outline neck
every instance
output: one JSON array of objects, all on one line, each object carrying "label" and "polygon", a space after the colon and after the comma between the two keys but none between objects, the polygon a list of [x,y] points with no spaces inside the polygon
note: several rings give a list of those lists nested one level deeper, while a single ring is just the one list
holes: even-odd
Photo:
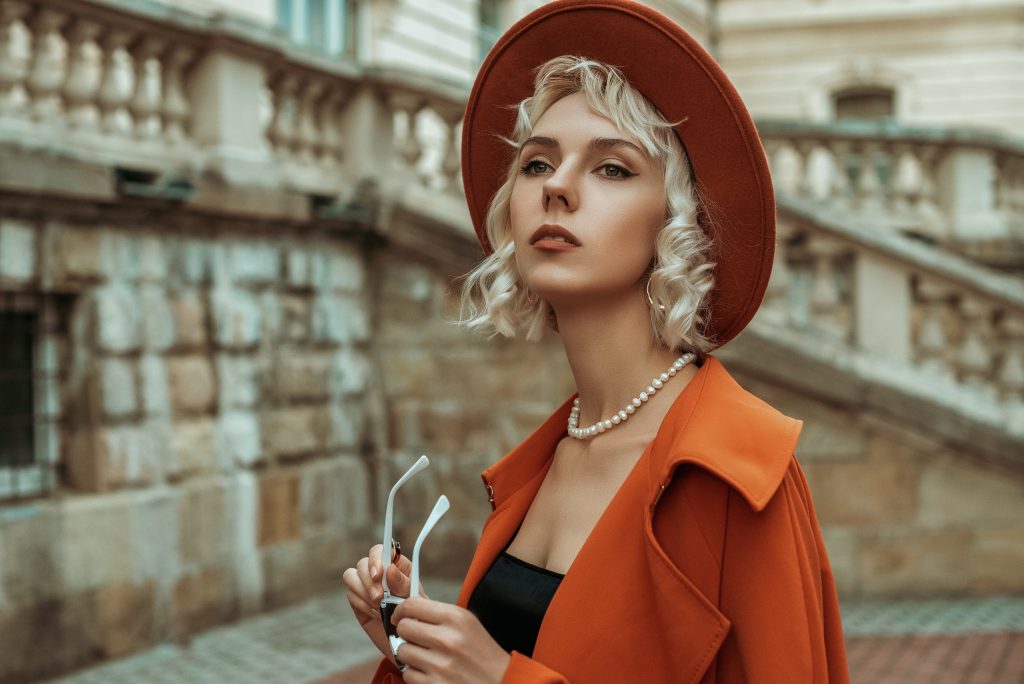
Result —
[{"label": "neck", "polygon": [[[668,369],[681,354],[654,342],[645,294],[632,293],[618,299],[601,299],[595,303],[553,305],[556,312],[559,332],[576,385],[580,401],[579,425],[584,428],[600,419],[610,418],[648,386],[652,379]],[[645,406],[646,410],[638,410],[636,417],[641,418],[646,413],[657,419],[664,414],[673,399],[697,370],[692,362],[668,381]],[[646,408],[648,404],[662,406],[663,411]],[[632,416],[628,422],[636,422]]]}]

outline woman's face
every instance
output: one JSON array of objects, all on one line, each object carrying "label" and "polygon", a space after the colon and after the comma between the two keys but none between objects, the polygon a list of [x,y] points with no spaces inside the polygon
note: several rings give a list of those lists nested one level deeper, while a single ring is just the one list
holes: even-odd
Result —
[{"label": "woman's face", "polygon": [[[519,170],[511,193],[510,216],[517,268],[526,287],[552,304],[582,303],[597,297],[632,296],[647,283],[640,282],[655,254],[655,238],[666,217],[664,170],[656,161],[647,159],[639,142],[590,109],[583,94],[577,93],[558,100],[541,116],[517,159]],[[577,246],[546,240],[536,241],[537,232],[546,233],[545,224],[562,226],[571,233]]]}]

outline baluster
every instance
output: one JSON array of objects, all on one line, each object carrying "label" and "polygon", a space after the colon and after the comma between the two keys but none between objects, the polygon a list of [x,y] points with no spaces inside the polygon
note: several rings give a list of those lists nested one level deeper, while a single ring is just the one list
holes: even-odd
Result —
[{"label": "baluster", "polygon": [[944,214],[937,205],[936,198],[936,183],[937,169],[941,151],[939,147],[933,144],[925,143],[913,144],[915,155],[919,163],[920,177],[919,191],[916,202],[915,211],[919,219],[919,223],[929,235],[941,240],[945,235],[947,222]]},{"label": "baluster", "polygon": [[812,180],[812,175],[811,162],[813,153],[817,143],[815,140],[805,139],[799,139],[794,142],[794,148],[799,160],[799,173],[797,186],[796,188],[797,196],[803,199],[814,199],[814,194]]},{"label": "baluster", "polygon": [[29,24],[32,35],[31,48],[31,63],[26,88],[31,97],[33,115],[36,120],[54,119],[60,111],[59,91],[63,81],[63,72],[59,44],[59,29],[67,19],[67,15],[47,8],[43,8],[36,11]]},{"label": "baluster", "polygon": [[133,117],[135,135],[139,138],[155,137],[159,132],[159,121],[157,116],[160,111],[160,102],[157,89],[158,83],[151,63],[165,48],[167,41],[153,36],[143,36],[132,44],[130,51],[134,64],[134,90],[129,107]]},{"label": "baluster", "polygon": [[298,158],[304,163],[308,164],[313,162],[315,157],[314,151],[317,146],[319,137],[315,115],[318,99],[324,89],[324,83],[318,79],[309,78],[302,84],[297,96],[297,126],[295,140],[295,147]]},{"label": "baluster", "polygon": [[790,245],[798,236],[797,229],[789,223],[779,222],[776,228],[776,243],[774,252],[772,269],[764,297],[764,301],[757,314],[762,319],[779,326],[784,326],[790,324],[792,317],[792,308],[789,300],[793,278],[789,263],[790,255]]},{"label": "baluster", "polygon": [[162,69],[161,76],[162,89],[160,114],[162,118],[163,129],[166,140],[171,143],[176,143],[185,139],[187,135],[186,131],[191,113],[190,104],[185,94],[184,83],[184,72],[197,53],[192,47],[171,43],[161,55],[160,60]]},{"label": "baluster", "polygon": [[69,123],[72,127],[83,128],[95,128],[97,123],[96,97],[99,85],[94,73],[90,68],[89,57],[90,45],[94,45],[102,27],[98,23],[84,18],[77,18],[67,35],[68,49],[67,61],[68,65],[67,75],[62,90],[67,106]]},{"label": "baluster", "polygon": [[948,286],[932,279],[922,276],[917,279],[914,296],[915,302],[915,327],[913,348],[915,361],[919,366],[932,372],[937,376],[952,380],[954,376],[952,370],[952,357],[950,326],[949,322],[953,292]]},{"label": "baluster", "polygon": [[850,334],[850,314],[846,305],[842,282],[843,275],[839,265],[844,246],[829,239],[813,235],[807,249],[812,259],[812,280],[810,294],[810,305],[811,321],[814,327],[827,331],[831,336],[848,341]]},{"label": "baluster", "polygon": [[913,225],[913,217],[912,205],[908,191],[906,168],[906,158],[911,149],[910,145],[901,141],[894,141],[888,144],[892,162],[891,173],[889,185],[889,204],[890,212],[897,217],[903,226]]},{"label": "baluster", "polygon": [[328,95],[323,98],[318,109],[318,127],[321,132],[317,153],[327,164],[341,164],[344,159],[345,142],[341,122],[341,114],[351,94],[351,87],[341,83],[332,85],[328,91]]},{"label": "baluster", "polygon": [[105,131],[111,133],[130,132],[129,115],[127,110],[130,94],[124,87],[118,73],[121,52],[133,36],[127,30],[115,27],[105,32],[100,41],[103,56],[101,83],[97,100],[100,108],[102,127]]},{"label": "baluster", "polygon": [[439,105],[435,110],[441,118],[445,126],[444,155],[441,167],[442,176],[444,180],[444,190],[456,194],[461,193],[461,182],[460,165],[461,161],[459,125],[464,113],[462,108],[447,107]]},{"label": "baluster", "polygon": [[856,186],[856,205],[859,211],[876,211],[882,208],[881,185],[877,170],[876,162],[880,146],[876,141],[868,140],[860,140],[855,145],[855,150],[858,154],[858,176]]},{"label": "baluster", "polygon": [[840,210],[849,210],[852,206],[852,189],[847,164],[851,148],[851,141],[840,139],[831,139],[825,143],[831,156],[832,164],[832,174],[828,197],[829,205]]},{"label": "baluster", "polygon": [[992,369],[993,329],[990,305],[975,297],[963,296],[959,305],[961,333],[961,341],[956,356],[959,377],[962,382],[992,399],[996,398],[992,381]]},{"label": "baluster", "polygon": [[19,24],[28,13],[30,6],[26,3],[7,0],[0,3],[0,115],[16,111],[17,106],[14,100],[14,90],[25,82],[27,71],[15,52],[11,40],[15,24]]},{"label": "baluster", "polygon": [[399,157],[405,172],[422,183],[417,172],[416,166],[422,155],[424,149],[419,135],[418,115],[427,103],[420,97],[412,94],[400,93],[392,93],[390,100],[393,110],[402,111],[406,120],[405,133],[402,143],[398,148]]},{"label": "baluster", "polygon": [[1021,402],[1024,398],[1024,316],[1013,315],[1009,311],[1005,312],[999,327],[998,346],[1001,360],[995,373],[995,380],[1000,390],[1001,398]]},{"label": "baluster", "polygon": [[295,74],[284,72],[271,83],[274,111],[273,116],[268,128],[268,136],[278,154],[289,155],[292,151],[296,127],[295,123],[296,111],[295,94],[298,84]]}]

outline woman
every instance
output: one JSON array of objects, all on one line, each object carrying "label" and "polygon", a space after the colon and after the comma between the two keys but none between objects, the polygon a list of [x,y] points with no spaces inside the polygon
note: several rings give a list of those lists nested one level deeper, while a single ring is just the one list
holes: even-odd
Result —
[{"label": "woman", "polygon": [[[763,151],[747,112],[716,64],[683,30],[657,12],[625,0],[573,1],[546,4],[510,28],[487,57],[471,93],[463,130],[463,175],[471,214],[487,257],[465,280],[463,302],[471,312],[465,323],[537,340],[548,325],[560,336],[578,390],[520,445],[482,473],[493,507],[455,606],[415,596],[399,606],[392,618],[404,643],[392,654],[379,615],[381,545],[344,573],[350,604],[367,633],[385,655],[372,681],[533,683],[550,682],[849,682],[834,582],[807,484],[793,451],[802,425],[742,389],[710,353],[745,327],[762,300],[774,252],[774,199]],[[388,565],[388,584],[397,595],[408,595],[408,560]]]}]

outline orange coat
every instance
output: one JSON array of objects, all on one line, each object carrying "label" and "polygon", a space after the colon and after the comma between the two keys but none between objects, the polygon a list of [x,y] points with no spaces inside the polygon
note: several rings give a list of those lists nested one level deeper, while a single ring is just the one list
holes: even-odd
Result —
[{"label": "orange coat", "polygon": [[[557,590],[543,619],[532,658],[515,651],[501,684],[701,683],[758,684],[846,683],[850,682],[836,590],[808,485],[794,451],[804,421],[788,417],[739,386],[715,357],[707,354],[705,363],[672,405],[658,431],[602,515]],[[481,474],[495,507],[487,521],[456,603],[465,608],[473,590],[523,520],[551,464],[555,445],[563,437],[574,394],[523,442]],[[397,684],[403,677],[385,657],[372,680],[376,684]]]}]

